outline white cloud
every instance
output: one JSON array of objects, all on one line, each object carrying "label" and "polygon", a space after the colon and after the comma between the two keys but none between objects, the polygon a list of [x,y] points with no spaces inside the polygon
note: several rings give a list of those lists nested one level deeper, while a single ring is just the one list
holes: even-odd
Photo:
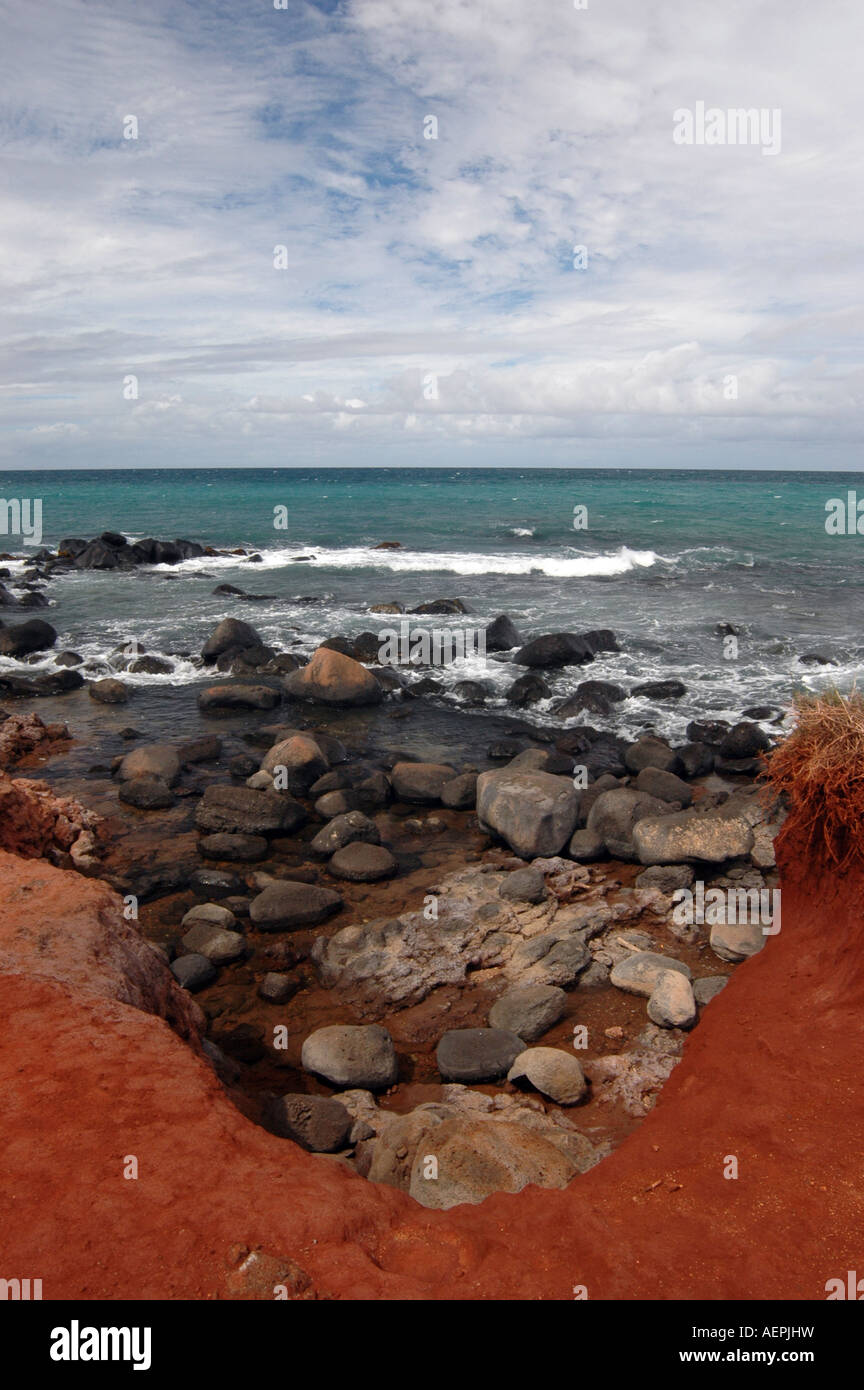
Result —
[{"label": "white cloud", "polygon": [[[6,311],[0,350],[4,458],[24,439],[52,441],[52,455],[70,463],[115,464],[126,446],[165,462],[165,443],[182,442],[184,462],[235,463],[238,438],[250,463],[280,461],[286,445],[314,443],[317,462],[368,461],[345,453],[346,439],[376,459],[411,436],[414,462],[447,462],[454,446],[484,465],[503,460],[499,445],[534,439],[529,461],[560,462],[566,442],[632,440],[634,462],[665,460],[664,446],[698,443],[702,462],[854,463],[862,376],[859,237],[862,96],[853,63],[859,15],[849,0],[821,10],[800,0],[697,1],[659,11],[637,0],[576,10],[564,0],[539,6],[527,0],[348,0],[329,16],[310,3],[220,11],[160,0],[143,10],[81,0],[52,0],[10,15],[0,122],[6,194],[0,213],[0,287]],[[751,147],[678,147],[672,141],[672,111],[704,100],[708,105],[783,108],[783,153],[769,160]],[[122,399],[126,374],[139,377],[139,400]],[[121,138],[125,115],[138,117],[139,140]],[[288,247],[288,269],[273,269],[274,245]],[[437,117],[438,140],[423,139],[423,118]],[[586,270],[572,265],[577,245],[589,250]],[[423,393],[430,372],[438,378],[437,395]],[[737,377],[737,397],[723,393],[728,376]]]}]

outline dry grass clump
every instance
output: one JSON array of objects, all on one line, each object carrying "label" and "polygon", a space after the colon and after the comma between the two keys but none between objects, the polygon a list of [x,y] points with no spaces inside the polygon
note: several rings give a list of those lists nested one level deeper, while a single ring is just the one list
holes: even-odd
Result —
[{"label": "dry grass clump", "polygon": [[864,857],[864,696],[857,690],[845,697],[835,689],[823,693],[798,695],[794,701],[795,725],[791,734],[775,750],[768,761],[765,779],[775,792],[785,794],[792,814],[814,850],[824,849],[833,863],[841,869]]}]

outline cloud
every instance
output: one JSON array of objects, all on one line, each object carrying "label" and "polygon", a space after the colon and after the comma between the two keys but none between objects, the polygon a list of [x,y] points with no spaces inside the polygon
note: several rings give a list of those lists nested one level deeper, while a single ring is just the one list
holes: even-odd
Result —
[{"label": "cloud", "polygon": [[[0,346],[1,457],[50,445],[52,463],[93,466],[152,460],[207,464],[249,463],[376,461],[389,452],[418,463],[465,463],[581,461],[591,440],[590,462],[687,462],[733,466],[853,463],[861,436],[860,259],[856,230],[863,98],[847,53],[854,50],[859,18],[850,0],[838,0],[827,14],[800,0],[697,1],[660,12],[638,0],[576,7],[516,0],[361,0],[273,7],[159,0],[143,9],[95,0],[51,0],[9,11],[0,143],[7,195],[0,210],[0,288],[6,310]],[[783,152],[767,160],[756,147],[677,146],[672,139],[673,111],[697,104],[783,109]],[[138,399],[124,399],[123,379],[138,377]],[[134,115],[138,139],[123,138]]]}]

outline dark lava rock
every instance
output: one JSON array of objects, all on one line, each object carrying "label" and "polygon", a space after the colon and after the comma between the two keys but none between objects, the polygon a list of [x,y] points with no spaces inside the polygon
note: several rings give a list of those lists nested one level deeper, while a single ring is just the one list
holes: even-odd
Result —
[{"label": "dark lava rock", "polygon": [[705,743],[692,742],[684,745],[676,750],[682,765],[684,773],[687,777],[694,778],[707,775],[714,769],[715,750]]},{"label": "dark lava rock", "polygon": [[679,758],[664,739],[652,735],[648,735],[639,739],[627,749],[624,759],[627,769],[634,774],[647,767],[653,767],[672,772],[681,771],[681,764]]},{"label": "dark lava rock", "polygon": [[778,708],[765,705],[750,707],[742,711],[742,720],[753,720],[758,721],[771,720],[778,716],[781,712]]},{"label": "dark lava rock", "polygon": [[219,900],[244,893],[245,883],[237,874],[227,871],[208,868],[201,868],[192,872],[188,879],[188,886],[191,891],[208,901]]},{"label": "dark lava rock", "polygon": [[516,1058],[524,1049],[524,1041],[514,1033],[501,1028],[470,1028],[449,1030],[442,1036],[436,1051],[437,1066],[443,1080],[466,1084],[496,1081],[506,1075]]},{"label": "dark lava rock", "polygon": [[250,920],[260,931],[277,931],[318,924],[342,907],[342,898],[334,891],[290,880],[286,880],[270,885],[254,898],[250,906]]},{"label": "dark lava rock", "polygon": [[802,664],[828,666],[837,664],[834,658],[824,652],[816,651],[811,651],[799,656],[799,660]]},{"label": "dark lava rock", "polygon": [[643,683],[632,688],[630,692],[632,696],[643,696],[659,699],[681,698],[686,692],[686,687],[680,680],[670,679]]},{"label": "dark lava rock", "polygon": [[585,664],[593,660],[595,654],[590,645],[581,637],[571,633],[554,633],[535,638],[517,651],[513,658],[514,663],[531,667],[552,668],[576,664]]},{"label": "dark lava rock", "polygon": [[164,658],[148,655],[144,655],[133,660],[127,668],[130,673],[139,674],[171,674],[174,669],[173,663]]},{"label": "dark lava rock", "polygon": [[296,1093],[285,1095],[267,1104],[264,1114],[264,1122],[272,1132],[292,1140],[308,1151],[318,1153],[334,1153],[346,1147],[354,1122],[353,1117],[342,1103],[335,1099],[306,1094]]},{"label": "dark lava rock", "polygon": [[734,759],[752,758],[770,747],[770,738],[756,723],[742,721],[732,727],[724,737],[720,745],[720,756],[724,759]]},{"label": "dark lava rock", "polygon": [[540,870],[532,867],[527,867],[510,872],[499,888],[499,896],[511,901],[538,904],[546,898],[547,894],[544,878]]},{"label": "dark lava rock", "polygon": [[140,810],[162,810],[174,805],[176,799],[167,783],[161,778],[153,776],[139,776],[123,783],[118,791],[119,800]]},{"label": "dark lava rock", "polygon": [[237,834],[257,835],[282,831],[290,833],[306,821],[307,813],[301,804],[288,796],[274,792],[230,785],[212,785],[207,787],[196,811],[195,822],[198,829],[207,832],[224,831]]},{"label": "dark lava rock", "polygon": [[328,865],[328,872],[338,878],[354,882],[373,882],[395,875],[398,868],[397,861],[389,850],[383,846],[355,841],[336,851]]},{"label": "dark lava rock", "polygon": [[106,678],[91,683],[89,687],[89,694],[92,699],[103,704],[124,704],[128,702],[131,693],[129,687],[117,678]]},{"label": "dark lava rock", "polygon": [[0,654],[18,658],[29,653],[46,650],[53,646],[57,637],[56,631],[50,624],[38,619],[32,619],[25,622],[0,629]]},{"label": "dark lava rock", "polygon": [[511,620],[507,615],[502,614],[495,618],[485,629],[485,645],[487,652],[494,652],[507,651],[519,646],[522,641],[521,635]]},{"label": "dark lava rock", "polygon": [[287,1002],[299,991],[299,983],[290,976],[280,973],[270,972],[265,975],[259,984],[258,989],[259,997],[269,1003],[277,1005]]},{"label": "dark lava rock", "polygon": [[508,702],[518,707],[522,707],[551,697],[551,691],[545,680],[539,675],[532,672],[522,675],[509,687],[506,697]]},{"label": "dark lava rock", "polygon": [[728,722],[720,720],[705,720],[703,721],[692,721],[687,725],[686,732],[687,737],[691,742],[707,744],[712,747],[718,747],[722,742],[730,728]]},{"label": "dark lava rock", "polygon": [[227,652],[263,646],[263,640],[258,632],[249,624],[238,619],[226,618],[217,625],[204,644],[201,654],[205,664],[213,664],[220,655]]},{"label": "dark lava rock", "polygon": [[491,692],[490,687],[481,682],[472,680],[465,680],[456,683],[452,688],[452,694],[464,701],[475,705],[484,703],[487,697]]},{"label": "dark lava rock", "polygon": [[436,600],[422,604],[408,611],[412,614],[444,615],[461,614],[466,614],[470,611],[460,598]]},{"label": "dark lava rock", "polygon": [[191,992],[196,992],[214,982],[218,973],[216,967],[205,956],[195,953],[191,953],[180,957],[171,964],[170,969],[175,978],[180,985]]}]

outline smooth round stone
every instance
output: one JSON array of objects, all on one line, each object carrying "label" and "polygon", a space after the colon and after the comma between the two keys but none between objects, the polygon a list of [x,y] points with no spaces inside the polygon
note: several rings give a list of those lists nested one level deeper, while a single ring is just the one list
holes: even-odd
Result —
[{"label": "smooth round stone", "polygon": [[355,882],[373,882],[396,874],[398,867],[397,861],[390,851],[384,846],[359,842],[354,842],[337,851],[329,862],[328,871],[336,877]]},{"label": "smooth round stone", "polygon": [[178,983],[184,988],[191,992],[196,992],[212,983],[217,977],[217,970],[211,961],[204,956],[196,953],[181,956],[171,964],[170,969]]},{"label": "smooth round stone", "polygon": [[258,993],[259,997],[269,1003],[278,1005],[286,1002],[296,994],[299,988],[297,981],[285,974],[270,972],[263,977],[258,987]]},{"label": "smooth round stone", "polygon": [[514,1084],[526,1083],[548,1098],[562,1105],[574,1105],[582,1099],[587,1089],[587,1082],[579,1060],[574,1056],[559,1049],[543,1047],[524,1050],[516,1059],[508,1073],[508,1081]]},{"label": "smooth round stone", "polygon": [[387,1030],[378,1025],[332,1025],[315,1031],[303,1043],[301,1058],[304,1069],[323,1078],[337,1087],[376,1090],[393,1085],[397,1081],[398,1067],[392,1039]]},{"label": "smooth round stone", "polygon": [[699,1016],[692,986],[689,980],[679,972],[670,969],[660,977],[648,1000],[647,1013],[652,1022],[662,1028],[691,1028]]}]

